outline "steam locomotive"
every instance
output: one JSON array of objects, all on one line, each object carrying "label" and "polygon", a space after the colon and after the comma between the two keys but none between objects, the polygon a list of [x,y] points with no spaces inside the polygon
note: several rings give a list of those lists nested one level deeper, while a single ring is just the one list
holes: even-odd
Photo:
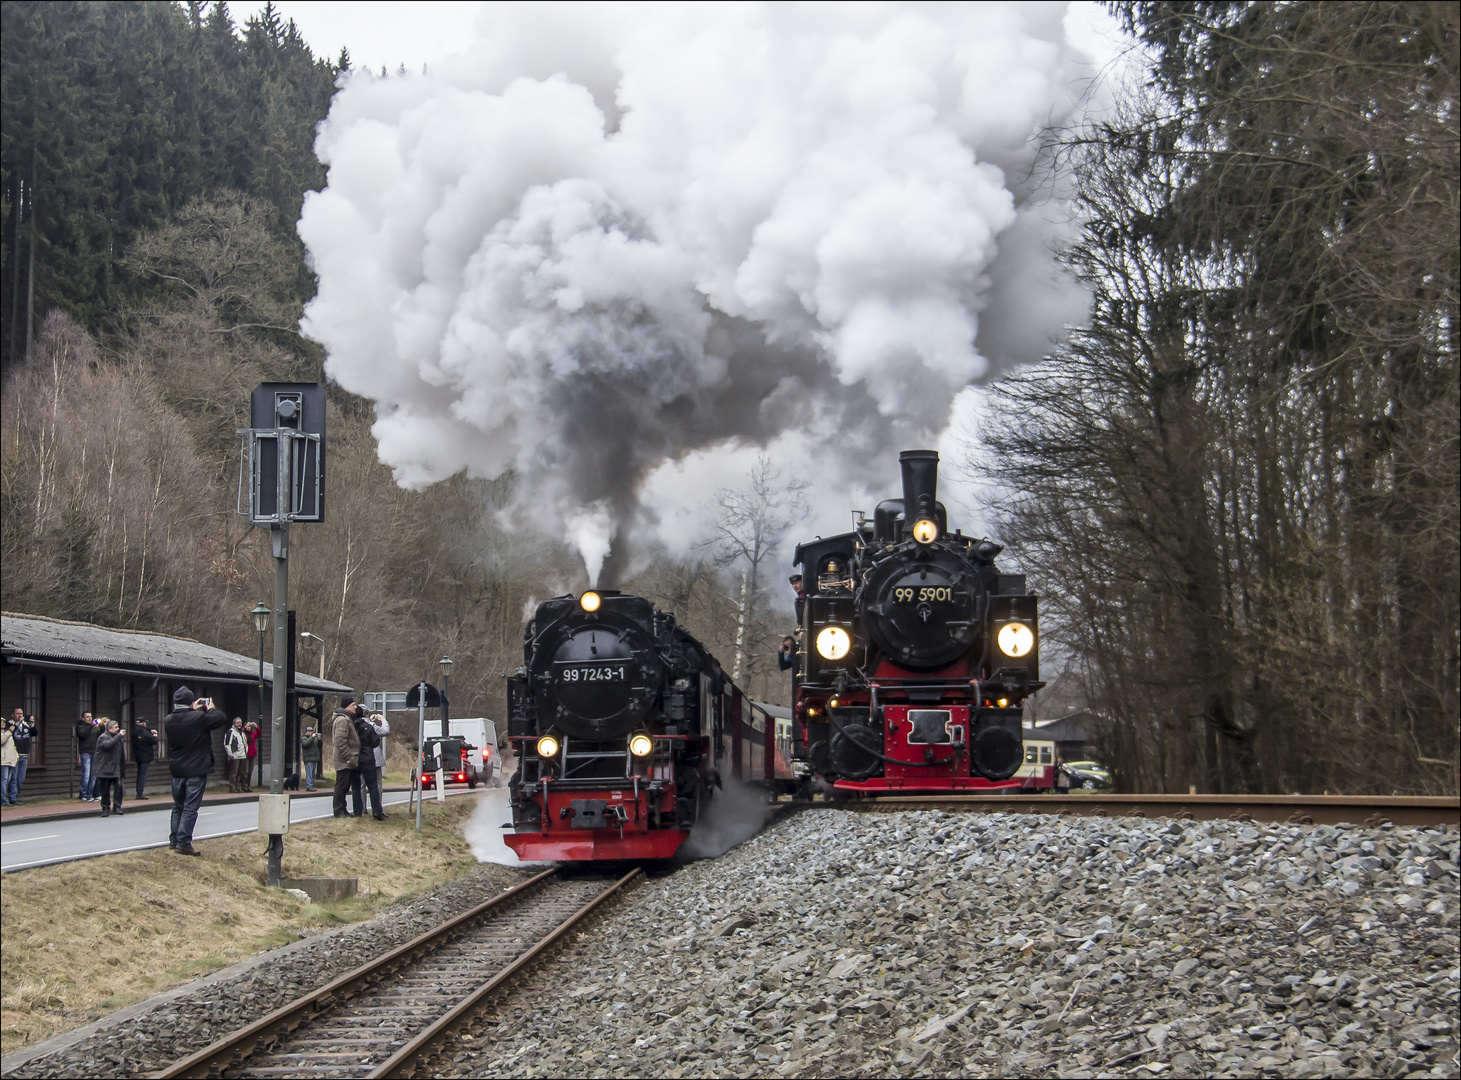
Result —
[{"label": "steam locomotive", "polygon": [[764,774],[776,733],[763,714],[758,730],[755,706],[728,677],[704,645],[646,599],[605,589],[554,598],[541,604],[525,630],[523,666],[507,679],[508,735],[518,752],[519,768],[509,782],[513,830],[504,840],[522,859],[551,861],[664,859],[673,855],[704,815],[725,763],[731,763],[736,774]]},{"label": "steam locomotive", "polygon": [[1023,701],[1039,689],[1037,597],[1026,589],[1025,576],[1001,573],[993,563],[1002,546],[949,531],[945,506],[937,500],[938,454],[932,450],[910,450],[900,454],[904,497],[881,501],[870,521],[859,512],[854,531],[798,545],[794,562],[803,568],[802,634],[793,704],[800,742],[795,755],[838,790],[865,794],[1007,787],[1024,762],[1021,719]]}]

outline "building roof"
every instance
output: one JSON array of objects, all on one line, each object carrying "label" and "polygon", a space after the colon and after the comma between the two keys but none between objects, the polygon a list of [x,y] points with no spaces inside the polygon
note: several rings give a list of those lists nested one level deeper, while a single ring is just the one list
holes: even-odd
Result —
[{"label": "building roof", "polygon": [[[0,651],[11,664],[32,661],[45,666],[77,667],[128,674],[159,675],[255,685],[258,680],[258,660],[191,640],[152,632],[114,629],[38,616],[0,613]],[[295,689],[308,693],[349,693],[353,688],[296,671]],[[272,663],[264,664],[264,683],[272,683]]]}]

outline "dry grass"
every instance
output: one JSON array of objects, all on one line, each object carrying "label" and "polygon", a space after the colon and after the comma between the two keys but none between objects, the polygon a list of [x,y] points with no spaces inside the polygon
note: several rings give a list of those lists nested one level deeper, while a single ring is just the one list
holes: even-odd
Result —
[{"label": "dry grass", "polygon": [[463,875],[477,866],[459,829],[477,800],[460,799],[425,803],[423,832],[418,836],[403,810],[393,810],[384,823],[364,818],[310,822],[292,827],[286,839],[284,876],[358,876],[360,896],[331,904],[307,904],[285,892],[264,888],[263,838],[250,833],[200,842],[201,859],[182,858],[164,849],[132,852],[6,874],[0,899],[0,1051],[6,1054],[261,951],[293,941],[309,930],[363,920],[393,902]]}]

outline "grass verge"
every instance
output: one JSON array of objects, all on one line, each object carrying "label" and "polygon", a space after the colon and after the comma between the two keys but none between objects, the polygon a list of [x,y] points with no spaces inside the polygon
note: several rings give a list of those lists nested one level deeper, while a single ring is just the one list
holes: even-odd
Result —
[{"label": "grass verge", "polygon": [[421,835],[403,808],[391,808],[384,823],[367,818],[315,821],[292,826],[285,843],[284,876],[357,876],[359,896],[330,904],[308,904],[287,893],[264,888],[263,838],[245,834],[200,842],[203,858],[183,858],[164,849],[130,852],[6,874],[0,904],[0,1052],[8,1054],[146,997],[322,929],[364,920],[383,908],[471,872],[477,865],[460,830],[477,800],[455,798],[441,804],[426,800]]}]

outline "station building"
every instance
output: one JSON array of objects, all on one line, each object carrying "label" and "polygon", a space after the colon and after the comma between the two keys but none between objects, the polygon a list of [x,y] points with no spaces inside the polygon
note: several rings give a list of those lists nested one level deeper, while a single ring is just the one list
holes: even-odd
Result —
[{"label": "station building", "polygon": [[[185,685],[198,697],[210,697],[230,718],[259,719],[259,660],[188,639],[158,633],[115,629],[37,616],[2,613],[0,621],[0,705],[7,718],[17,706],[38,722],[22,794],[23,799],[76,795],[79,773],[74,727],[85,712],[116,719],[128,733],[135,719],[142,719],[162,735],[161,720],[170,711],[173,691]],[[297,672],[289,716],[289,737],[295,752],[286,754],[287,760],[298,761],[297,741],[304,726],[319,725],[350,687]],[[149,788],[166,788],[170,783],[164,738],[149,776]],[[263,664],[263,716],[271,713],[273,667]],[[222,729],[215,734],[216,777],[227,781]],[[264,722],[259,750],[268,783],[271,723]],[[133,782],[131,738],[126,741],[126,780],[129,793]]]}]

